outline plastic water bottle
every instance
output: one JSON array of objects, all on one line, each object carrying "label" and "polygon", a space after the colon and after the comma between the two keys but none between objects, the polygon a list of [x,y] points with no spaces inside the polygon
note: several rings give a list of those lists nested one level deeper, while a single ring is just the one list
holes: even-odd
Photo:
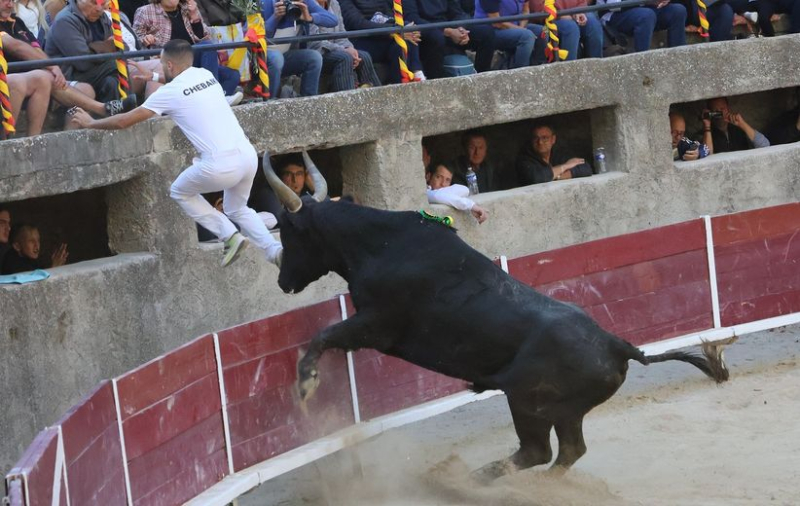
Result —
[{"label": "plastic water bottle", "polygon": [[473,171],[472,167],[468,167],[466,174],[466,179],[468,188],[471,195],[477,195],[479,192],[477,177],[476,173]]},{"label": "plastic water bottle", "polygon": [[607,172],[605,151],[603,147],[597,147],[594,152],[595,165],[598,173],[605,173]]}]

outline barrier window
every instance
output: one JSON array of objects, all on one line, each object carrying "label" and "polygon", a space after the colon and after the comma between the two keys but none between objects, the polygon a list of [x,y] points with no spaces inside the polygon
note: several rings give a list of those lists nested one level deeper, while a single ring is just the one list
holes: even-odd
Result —
[{"label": "barrier window", "polygon": [[12,274],[42,268],[47,269],[89,260],[111,256],[107,228],[107,208],[104,189],[100,188],[53,196],[0,204],[0,274]]},{"label": "barrier window", "polygon": [[591,125],[591,111],[580,111],[560,115],[497,125],[476,130],[462,131],[423,138],[423,164],[431,178],[441,166],[447,167],[452,176],[452,183],[468,186],[467,175],[471,168],[477,177],[477,192],[483,193],[536,184],[590,176],[597,173],[599,168],[593,159],[593,141]]},{"label": "barrier window", "polygon": [[741,151],[800,141],[800,88],[786,88],[730,97],[722,96],[694,102],[674,104],[670,109],[670,128],[672,141],[673,161],[691,161],[727,152]]}]

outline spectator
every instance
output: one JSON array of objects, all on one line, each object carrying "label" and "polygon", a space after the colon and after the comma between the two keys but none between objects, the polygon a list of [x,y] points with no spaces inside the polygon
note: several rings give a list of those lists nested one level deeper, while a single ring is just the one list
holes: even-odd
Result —
[{"label": "spectator", "polygon": [[769,140],[761,133],[750,126],[745,120],[741,114],[730,112],[728,100],[725,96],[708,100],[703,116],[707,116],[709,111],[719,116],[710,120],[709,127],[704,127],[703,135],[710,132],[710,136],[704,136],[704,141],[708,146],[710,154],[766,147],[770,145]]},{"label": "spectator", "polygon": [[792,143],[800,141],[800,106],[781,115],[766,129],[765,134],[771,145],[775,145]]},{"label": "spectator", "polygon": [[[263,0],[262,13],[265,22],[267,38],[278,38],[299,35],[306,24],[312,24],[327,28],[335,28],[338,23],[336,15],[324,9],[314,0],[296,0],[290,3],[294,8],[289,12],[283,0]],[[273,47],[268,62],[268,70],[271,65],[276,68],[270,69],[270,92],[273,96],[280,91],[280,78],[287,75],[297,75],[301,76],[300,92],[301,96],[310,96],[317,95],[319,91],[319,81],[322,69],[322,56],[318,51],[311,49],[301,49],[295,45],[281,44]],[[277,77],[277,83],[273,84],[273,76]]]},{"label": "spectator", "polygon": [[[46,48],[47,54],[51,57],[83,56],[95,53],[106,53],[114,51],[111,21],[104,14],[105,2],[96,0],[73,0],[58,13],[49,33]],[[102,61],[83,61],[64,64],[61,68],[66,79],[88,83],[92,86],[97,99],[104,102],[119,99],[116,60],[110,59]]]},{"label": "spectator", "polygon": [[669,47],[681,46],[686,44],[685,27],[687,15],[686,8],[679,4],[671,4],[669,0],[660,0],[654,5],[621,9],[614,9],[612,5],[622,0],[597,0],[597,4],[606,4],[611,10],[602,16],[603,22],[616,31],[633,37],[635,51],[640,52],[650,49],[652,37],[655,30],[667,30],[667,42]]},{"label": "spectator", "polygon": [[545,124],[533,126],[531,142],[528,146],[524,148],[517,161],[517,172],[520,185],[527,185],[580,177],[587,177],[592,175],[592,170],[583,158],[569,157],[561,151],[554,149],[557,139],[556,133],[552,126]]},{"label": "spectator", "polygon": [[[30,271],[47,267],[39,262],[40,248],[40,235],[37,227],[29,225],[21,225],[16,227],[11,238],[12,249],[6,254],[2,264],[2,274],[13,274]],[[62,244],[52,253],[50,267],[57,267],[65,265],[68,257],[67,244]]]},{"label": "spectator", "polygon": [[[210,44],[210,30],[203,21],[195,0],[151,0],[150,4],[137,9],[134,19],[133,28],[138,38],[146,48],[159,48],[164,46],[171,40],[184,40],[192,45]],[[241,77],[238,71],[219,64],[219,57],[216,51],[195,51],[193,66],[206,69],[215,77],[222,87],[229,105],[237,105],[244,96],[236,90]]]},{"label": "spectator", "polygon": [[[47,32],[50,28],[46,20],[46,12],[40,0],[15,0],[16,8],[16,15],[25,25],[29,32],[34,35],[40,46],[44,46]],[[7,19],[7,16],[0,16],[3,19]]]},{"label": "spectator", "polygon": [[[743,13],[747,5],[747,0],[725,0],[727,1],[708,2],[707,7],[706,14],[709,25],[709,39],[711,42],[733,40],[733,30],[734,16],[736,12]],[[687,12],[687,18],[686,22],[687,26],[695,27],[694,29],[700,25],[699,16],[699,11],[696,0],[677,0],[676,2],[684,6]]]},{"label": "spectator", "polygon": [[[706,156],[709,154],[708,146],[705,143],[707,140],[705,138],[711,134],[704,132],[704,142],[702,144],[699,142],[690,146],[688,143],[694,142],[686,138],[686,129],[685,120],[682,114],[675,112],[669,112],[672,141],[673,155],[673,160],[693,161]],[[704,124],[708,124],[710,129],[710,123],[708,119],[703,119]]]},{"label": "spectator", "polygon": [[473,130],[465,134],[463,138],[463,145],[467,155],[458,158],[456,165],[456,171],[453,178],[454,182],[467,186],[466,173],[470,166],[476,174],[479,191],[482,192],[496,191],[502,188],[493,166],[487,158],[488,152],[488,145],[486,137],[481,131]]},{"label": "spectator", "polygon": [[[422,39],[420,45],[420,53],[424,70],[426,76],[433,79],[445,77],[444,64],[445,54],[463,53],[464,49],[475,50],[475,71],[482,72],[490,70],[494,51],[494,31],[490,25],[473,25],[468,29],[462,27],[422,30]],[[471,19],[469,15],[462,10],[459,0],[405,0],[403,6],[405,19],[419,26],[431,23]]]},{"label": "spectator", "polygon": [[[67,82],[59,66],[53,66],[26,72],[9,74],[8,77],[13,114],[18,117],[22,109],[24,101],[27,100],[27,135],[37,135],[41,133],[52,98],[62,105],[68,107],[77,105],[100,117],[112,115],[136,107],[136,98],[132,96],[124,100],[112,100],[104,104],[94,100],[94,91],[90,85],[75,81]],[[47,59],[47,55],[40,49],[36,40],[23,24],[10,13],[11,4],[10,0],[0,0],[0,31],[4,32],[2,36],[3,44],[8,61],[40,60]]]},{"label": "spectator", "polygon": [[[590,12],[571,15],[559,16],[556,21],[560,42],[560,48],[568,51],[567,61],[578,59],[581,41],[583,44],[586,57],[599,58],[603,57],[603,27],[595,12]],[[588,0],[556,0],[556,6],[558,10],[584,7],[588,6]],[[544,0],[529,0],[530,12],[544,12]]]},{"label": "spectator", "polygon": [[[529,24],[527,20],[516,22],[506,22],[493,24],[495,32],[494,47],[499,50],[507,52],[512,55],[509,66],[511,68],[518,68],[545,61],[543,60],[545,41],[540,38],[543,29],[542,25]],[[502,16],[509,16],[529,13],[529,5],[527,0],[476,0],[474,17],[478,19],[492,18]]]},{"label": "spectator", "polygon": [[448,205],[456,209],[469,212],[475,217],[479,224],[485,222],[488,217],[487,211],[468,198],[469,194],[469,189],[465,186],[458,184],[451,184],[453,175],[453,171],[450,164],[442,161],[434,161],[426,171],[427,195],[429,203],[434,204],[441,204]]},{"label": "spectator", "polygon": [[[311,182],[307,177],[306,167],[300,154],[294,153],[286,155],[274,157],[272,165],[277,176],[293,191],[299,196],[313,195],[313,191],[306,185]],[[269,214],[275,217],[280,217],[283,206],[270,187],[262,177],[257,177],[256,180],[258,184],[254,186],[249,202],[250,206],[261,214]]]},{"label": "spectator", "polygon": [[[349,30],[358,30],[378,28],[393,26],[394,22],[392,0],[340,0],[340,5],[345,28]],[[402,51],[390,35],[379,36],[358,38],[353,42],[356,49],[368,52],[371,56],[374,63],[384,63],[388,65],[387,83],[402,83],[399,60],[402,56]],[[420,59],[418,43],[422,40],[420,32],[406,32],[403,38],[407,41],[408,53],[406,64],[409,70],[414,73],[415,80],[420,81],[425,80],[425,76]],[[413,22],[408,22],[405,26],[413,26]]]},{"label": "spectator", "polygon": [[757,4],[758,22],[762,36],[771,37],[775,35],[774,28],[772,24],[772,18],[774,14],[783,13],[788,14],[790,21],[789,33],[800,33],[800,0],[759,0]]},{"label": "spectator", "polygon": [[[322,72],[331,75],[330,86],[333,91],[341,91],[354,89],[358,87],[375,87],[381,85],[368,52],[356,50],[351,42],[347,38],[341,39],[308,42],[308,48],[319,51],[322,56]],[[337,0],[316,0],[322,8],[328,11],[337,18],[337,25],[333,28],[327,28],[314,24],[308,25],[308,32],[312,35],[322,33],[341,33],[345,31],[340,7]]]},{"label": "spectator", "polygon": [[11,227],[11,218],[10,211],[6,208],[0,205],[0,267],[2,266],[4,257],[11,247],[9,244],[9,238]]}]

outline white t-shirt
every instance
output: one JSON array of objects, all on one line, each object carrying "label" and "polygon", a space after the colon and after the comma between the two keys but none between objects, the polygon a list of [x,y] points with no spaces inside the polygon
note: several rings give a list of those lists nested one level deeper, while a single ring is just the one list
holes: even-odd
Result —
[{"label": "white t-shirt", "polygon": [[472,200],[467,198],[469,195],[469,189],[465,186],[458,184],[453,185],[434,190],[428,185],[427,194],[429,203],[434,204],[441,204],[448,205],[462,211],[470,211],[475,204]]},{"label": "white t-shirt", "polygon": [[142,106],[156,113],[169,115],[202,156],[210,155],[238,148],[250,144],[225,97],[223,90],[213,75],[206,69],[191,67],[182,72],[169,83],[161,87],[148,97]]}]

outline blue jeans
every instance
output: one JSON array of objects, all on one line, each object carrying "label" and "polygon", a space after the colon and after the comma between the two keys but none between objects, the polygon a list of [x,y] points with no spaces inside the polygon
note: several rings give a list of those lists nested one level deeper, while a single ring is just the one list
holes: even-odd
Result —
[{"label": "blue jeans", "polygon": [[[743,12],[747,7],[748,2],[745,0],[731,3],[730,1],[719,1],[709,6],[706,13],[709,24],[709,37],[712,42],[719,41],[732,40],[732,26],[734,14],[737,10]],[[696,0],[681,0],[680,2],[687,10],[687,23],[695,26],[699,26],[699,11]]]},{"label": "blue jeans", "polygon": [[532,31],[524,28],[515,28],[513,29],[496,29],[494,40],[495,48],[514,54],[509,68],[517,68],[530,66],[535,43],[535,37]]},{"label": "blue jeans", "polygon": [[556,23],[558,30],[561,43],[560,47],[569,51],[567,60],[574,60],[578,58],[579,49],[579,44],[581,40],[583,41],[585,57],[594,58],[601,58],[603,46],[603,31],[601,23],[594,12],[586,13],[587,21],[585,25],[580,26],[573,20],[557,20]]},{"label": "blue jeans", "polygon": [[[225,95],[231,95],[235,92],[240,80],[240,74],[238,71],[219,64],[219,59],[216,51],[212,50],[208,51],[199,51],[194,53],[193,67],[203,68],[211,72],[220,84],[224,91]],[[205,40],[196,43],[194,46],[212,44],[213,42],[209,40]]]},{"label": "blue jeans", "polygon": [[299,75],[301,79],[300,92],[302,96],[312,96],[318,94],[320,77],[322,69],[322,56],[318,51],[306,49],[290,49],[285,54],[277,50],[267,50],[267,58],[268,74],[270,82],[270,92],[271,98],[278,98],[281,77],[287,75]]},{"label": "blue jeans", "polygon": [[652,36],[655,30],[667,30],[667,39],[669,48],[686,45],[686,38],[684,28],[687,15],[686,9],[683,5],[671,3],[659,9],[652,7],[637,7],[622,11],[613,13],[608,23],[613,28],[622,33],[633,37],[635,51],[639,52],[648,50],[650,48]]},{"label": "blue jeans", "polygon": [[[391,37],[383,36],[381,37],[368,37],[356,38],[352,40],[354,46],[357,50],[369,53],[374,63],[384,63],[388,65],[387,78],[387,84],[394,84],[402,82],[402,78],[399,65],[399,59],[402,54],[402,50],[394,41]],[[422,71],[422,66],[419,51],[419,46],[407,42],[408,54],[406,65],[411,72]]]}]

